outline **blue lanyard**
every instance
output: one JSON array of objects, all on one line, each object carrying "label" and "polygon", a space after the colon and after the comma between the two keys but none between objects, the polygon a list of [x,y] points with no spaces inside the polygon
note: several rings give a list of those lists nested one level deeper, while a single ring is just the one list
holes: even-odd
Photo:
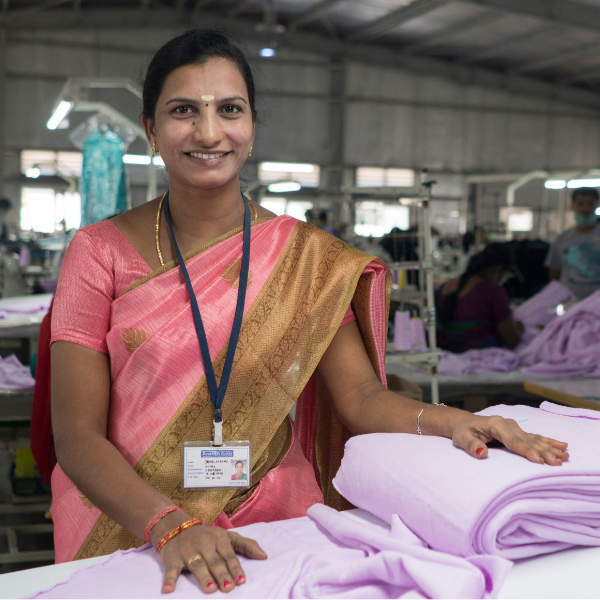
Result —
[{"label": "blue lanyard", "polygon": [[193,317],[202,355],[211,400],[215,409],[214,422],[222,422],[222,412],[221,408],[228,384],[232,368],[236,348],[241,328],[248,280],[251,236],[251,222],[249,204],[242,194],[245,207],[244,229],[243,236],[243,250],[236,309],[231,334],[219,387],[217,384],[209,351],[208,343],[197,301],[188,272],[176,241],[169,214],[168,203],[169,192],[167,192],[163,202],[165,218],[171,233],[176,252],[189,295]]}]

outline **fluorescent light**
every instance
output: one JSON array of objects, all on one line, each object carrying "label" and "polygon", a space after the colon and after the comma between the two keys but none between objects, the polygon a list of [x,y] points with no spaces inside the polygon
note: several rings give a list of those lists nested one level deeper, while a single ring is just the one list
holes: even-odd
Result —
[{"label": "fluorescent light", "polygon": [[37,167],[34,166],[27,169],[25,172],[26,177],[31,178],[39,178],[41,174],[41,170]]},{"label": "fluorescent light", "polygon": [[151,162],[151,158],[147,155],[143,155],[125,154],[123,157],[123,163],[128,164],[145,165],[149,165]]},{"label": "fluorescent light", "polygon": [[270,162],[264,162],[260,164],[260,168],[264,171],[279,172],[304,173],[310,173],[314,172],[315,168],[313,164],[299,163]]},{"label": "fluorescent light", "polygon": [[597,207],[595,210],[595,214],[599,216],[600,216],[600,207]]},{"label": "fluorescent light", "polygon": [[274,48],[266,47],[261,49],[259,53],[263,57],[271,57],[275,56],[276,52]]},{"label": "fluorescent light", "polygon": [[143,155],[125,154],[123,157],[123,163],[127,164],[144,165],[150,165],[151,162],[156,166],[164,166],[164,162],[160,156],[157,156],[151,159],[149,155]]},{"label": "fluorescent light", "polygon": [[298,182],[290,181],[285,181],[281,182],[273,183],[268,186],[268,192],[279,193],[292,192],[299,191],[302,186]]},{"label": "fluorescent light", "polygon": [[47,122],[47,128],[51,130],[57,129],[60,124],[63,120],[70,112],[73,106],[73,103],[64,100],[59,103],[54,112],[50,118]]},{"label": "fluorescent light", "polygon": [[570,180],[567,184],[568,189],[573,189],[581,187],[600,187],[600,179],[597,178],[593,179],[576,179]]},{"label": "fluorescent light", "polygon": [[567,183],[565,180],[549,180],[545,181],[544,186],[547,189],[562,189],[566,187]]}]

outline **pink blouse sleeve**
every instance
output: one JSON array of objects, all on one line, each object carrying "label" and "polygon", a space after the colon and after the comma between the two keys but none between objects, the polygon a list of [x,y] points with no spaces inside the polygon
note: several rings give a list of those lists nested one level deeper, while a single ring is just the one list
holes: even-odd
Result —
[{"label": "pink blouse sleeve", "polygon": [[76,233],[68,247],[61,270],[53,307],[51,343],[58,341],[66,341],[76,343],[106,354],[108,352],[105,338],[110,326],[111,305],[114,297],[114,276],[110,251],[106,248],[99,248],[84,229]]},{"label": "pink blouse sleeve", "polygon": [[340,327],[345,325],[351,322],[356,320],[356,318],[352,310],[351,306],[349,306],[343,319],[341,323]]}]

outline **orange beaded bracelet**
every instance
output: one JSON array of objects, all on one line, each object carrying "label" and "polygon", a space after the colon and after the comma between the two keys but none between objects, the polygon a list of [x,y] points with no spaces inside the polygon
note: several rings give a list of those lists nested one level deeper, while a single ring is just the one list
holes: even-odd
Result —
[{"label": "orange beaded bracelet", "polygon": [[183,531],[195,525],[204,525],[204,520],[197,518],[193,518],[183,523],[163,537],[156,547],[156,549],[158,552],[172,539],[178,535]]}]

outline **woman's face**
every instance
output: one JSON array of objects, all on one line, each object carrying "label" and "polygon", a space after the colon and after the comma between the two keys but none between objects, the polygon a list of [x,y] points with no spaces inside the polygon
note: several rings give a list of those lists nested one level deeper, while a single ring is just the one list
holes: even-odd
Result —
[{"label": "woman's face", "polygon": [[237,180],[238,174],[248,155],[253,142],[255,125],[250,108],[246,84],[236,65],[227,59],[215,58],[201,65],[186,65],[175,70],[167,77],[157,102],[154,119],[143,119],[150,143],[154,142],[168,170],[171,183],[177,182],[190,187],[215,189]]},{"label": "woman's face", "polygon": [[235,466],[238,473],[242,473],[243,469],[243,464],[241,462],[237,462]]}]

